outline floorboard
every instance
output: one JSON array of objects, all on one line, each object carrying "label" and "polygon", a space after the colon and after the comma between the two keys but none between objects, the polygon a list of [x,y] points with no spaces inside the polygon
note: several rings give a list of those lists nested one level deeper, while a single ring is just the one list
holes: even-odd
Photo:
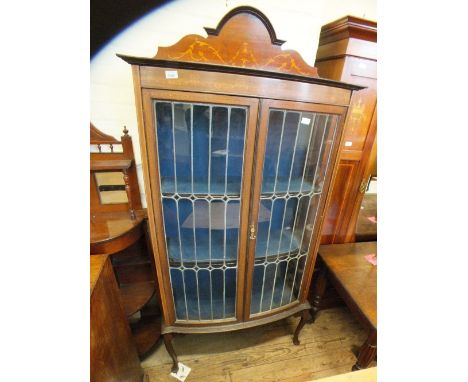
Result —
[{"label": "floorboard", "polygon": [[[227,333],[196,335],[176,335],[174,339],[174,347],[178,353],[179,361],[193,369],[187,379],[188,382],[243,382],[247,381],[278,382],[303,382],[349,372],[356,359],[355,351],[365,341],[366,333],[345,307],[320,311],[315,324],[306,324],[300,335],[301,344],[295,347],[292,342],[292,335],[299,319],[293,317],[265,326]],[[158,347],[142,363],[145,373],[145,382],[176,382],[170,375],[171,360],[161,342]]]}]

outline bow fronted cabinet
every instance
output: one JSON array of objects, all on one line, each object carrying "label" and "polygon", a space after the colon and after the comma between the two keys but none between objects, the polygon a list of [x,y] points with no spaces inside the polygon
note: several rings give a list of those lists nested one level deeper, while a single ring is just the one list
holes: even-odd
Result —
[{"label": "bow fronted cabinet", "polygon": [[294,315],[302,315],[293,340],[298,345],[298,335],[307,318],[310,307],[307,298],[320,237],[320,232],[347,111],[353,90],[363,87],[319,78],[315,67],[308,66],[295,50],[283,50],[271,24],[263,13],[251,7],[240,7],[232,10],[221,20],[216,29],[204,28],[209,36],[188,35],[172,46],[159,48],[154,59],[117,55],[132,65],[150,230],[160,291],[163,316],[162,334],[176,371],[178,364],[171,340],[174,333],[208,333],[235,330],[262,325]]}]

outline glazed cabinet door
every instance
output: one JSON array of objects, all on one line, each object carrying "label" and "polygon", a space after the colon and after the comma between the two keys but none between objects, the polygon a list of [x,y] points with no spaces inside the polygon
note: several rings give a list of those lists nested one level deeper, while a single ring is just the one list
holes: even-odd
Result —
[{"label": "glazed cabinet door", "polygon": [[151,186],[151,203],[155,213],[153,217],[158,240],[157,266],[164,281],[162,289],[167,311],[165,321],[169,324],[201,324],[242,320],[245,267],[245,251],[247,236],[248,213],[255,133],[258,108],[258,99],[182,92],[143,90],[144,118],[149,163],[148,168]]},{"label": "glazed cabinet door", "polygon": [[261,106],[261,114],[256,153],[256,165],[252,198],[251,219],[249,242],[249,264],[250,278],[248,282],[250,293],[246,303],[246,319],[272,314],[300,303],[304,298],[301,294],[305,287],[304,279],[316,259],[311,259],[326,195],[333,161],[336,151],[340,122],[347,108],[272,100],[263,100]]}]

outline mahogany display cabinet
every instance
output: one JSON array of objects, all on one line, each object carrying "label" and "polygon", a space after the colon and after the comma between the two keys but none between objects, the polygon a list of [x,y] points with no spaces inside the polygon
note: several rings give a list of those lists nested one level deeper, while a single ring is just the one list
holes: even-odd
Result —
[{"label": "mahogany display cabinet", "polygon": [[320,231],[329,188],[333,176],[344,123],[352,92],[363,87],[319,78],[315,67],[308,66],[296,51],[280,49],[282,44],[265,15],[252,7],[238,7],[229,12],[214,29],[205,27],[208,37],[188,34],[172,47],[160,47],[155,58],[119,56],[132,65],[150,230],[161,296],[164,342],[173,360],[173,371],[179,367],[172,343],[172,333],[208,333],[235,330],[266,324],[293,315],[302,315],[293,339],[298,344],[298,335],[307,318],[310,307],[307,297],[320,238]]}]

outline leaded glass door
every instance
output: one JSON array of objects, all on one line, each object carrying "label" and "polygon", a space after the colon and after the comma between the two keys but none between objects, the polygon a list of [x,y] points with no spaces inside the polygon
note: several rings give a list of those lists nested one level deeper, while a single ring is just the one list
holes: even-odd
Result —
[{"label": "leaded glass door", "polygon": [[160,258],[167,268],[165,291],[167,299],[172,302],[172,315],[175,323],[203,323],[209,321],[235,321],[243,318],[242,297],[244,293],[245,253],[247,234],[241,227],[247,226],[254,144],[258,104],[258,100],[249,98],[151,90],[146,99],[146,108],[150,108],[154,135],[149,140],[155,142],[156,152],[154,159],[157,165],[159,180],[160,235],[163,239],[159,244]]},{"label": "leaded glass door", "polygon": [[249,243],[250,282],[250,300],[246,305],[247,317],[254,317],[285,309],[299,303],[300,293],[314,238],[317,234],[318,224],[318,213],[323,206],[322,193],[325,181],[330,177],[329,165],[332,151],[335,143],[342,108],[282,101],[264,100],[262,104],[262,112],[256,152],[257,163],[251,215],[252,231],[257,231]]}]

